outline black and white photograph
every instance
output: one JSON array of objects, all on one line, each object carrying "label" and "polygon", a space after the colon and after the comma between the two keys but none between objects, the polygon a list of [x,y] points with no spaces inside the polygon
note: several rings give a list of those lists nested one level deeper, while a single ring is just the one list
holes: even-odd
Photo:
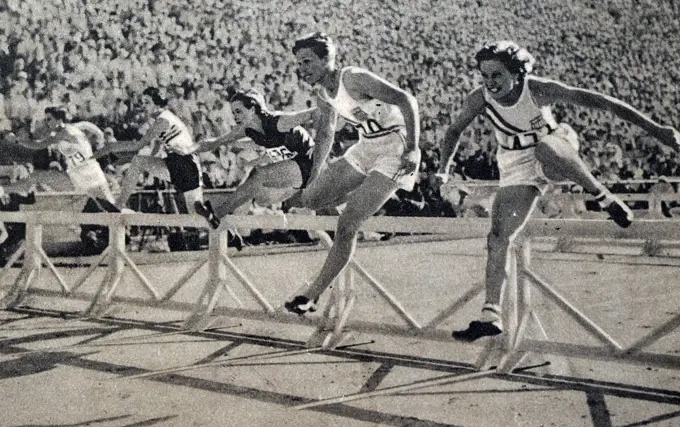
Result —
[{"label": "black and white photograph", "polygon": [[680,6],[679,0],[2,0],[0,8],[0,427],[374,427],[671,427],[680,425]]}]

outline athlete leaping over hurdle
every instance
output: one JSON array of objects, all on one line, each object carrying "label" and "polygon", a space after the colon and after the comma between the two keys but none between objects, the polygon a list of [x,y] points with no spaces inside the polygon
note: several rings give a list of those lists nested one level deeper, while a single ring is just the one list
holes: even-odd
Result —
[{"label": "athlete leaping over hurdle", "polygon": [[196,151],[210,151],[223,145],[238,144],[240,139],[249,138],[257,145],[265,148],[269,156],[276,154],[283,159],[263,166],[255,167],[244,182],[232,193],[225,203],[212,207],[208,201],[202,204],[196,201],[195,211],[208,219],[215,228],[220,224],[211,218],[220,218],[231,213],[240,206],[253,200],[264,206],[287,200],[305,187],[310,176],[315,175],[312,169],[312,152],[315,141],[301,125],[313,119],[316,109],[314,108],[293,112],[269,111],[261,94],[255,90],[245,91],[239,90],[229,98],[236,125],[229,133],[202,141]]},{"label": "athlete leaping over hurdle", "polygon": [[[320,273],[306,292],[285,303],[286,310],[299,314],[315,310],[317,299],[347,265],[355,249],[357,236],[361,224],[378,210],[398,188],[412,189],[420,162],[418,105],[415,97],[365,69],[350,66],[339,70],[335,67],[335,45],[326,34],[316,33],[297,40],[292,49],[297,59],[299,77],[309,84],[318,86],[318,108],[319,114],[313,159],[314,168],[309,184],[300,194],[301,205],[314,209],[340,205],[346,198],[347,204],[338,220],[335,239]],[[359,142],[348,149],[343,156],[323,167],[332,145],[338,113],[356,127],[360,134]]]},{"label": "athlete leaping over hurdle", "polygon": [[104,210],[108,212],[120,212],[114,204],[115,201],[108,182],[100,165],[93,156],[92,146],[85,132],[91,132],[86,125],[79,123],[67,124],[68,112],[64,106],[52,106],[45,109],[46,116],[44,126],[38,129],[34,135],[35,139],[31,140],[17,140],[17,143],[29,148],[38,150],[50,147],[60,152],[65,157],[66,171],[75,190],[86,192]]},{"label": "athlete leaping over hurdle", "polygon": [[561,102],[611,111],[617,116],[640,127],[663,143],[677,150],[680,146],[680,133],[672,127],[659,125],[625,102],[597,92],[573,87],[551,80],[530,76],[535,61],[532,55],[512,42],[500,41],[483,47],[475,56],[484,84],[470,93],[460,112],[447,132],[442,147],[440,174],[446,176],[461,133],[479,115],[485,114],[494,126],[498,147],[497,159],[500,172],[500,188],[493,203],[491,231],[488,236],[488,255],[486,271],[486,298],[480,320],[471,322],[467,329],[453,332],[453,337],[463,341],[473,341],[481,337],[500,334],[503,330],[501,318],[501,303],[505,281],[507,252],[515,237],[521,232],[548,180],[572,180],[595,197],[604,211],[621,227],[628,227],[633,219],[633,212],[596,180],[578,154],[577,133],[566,124],[558,124],[552,114],[550,104]]}]

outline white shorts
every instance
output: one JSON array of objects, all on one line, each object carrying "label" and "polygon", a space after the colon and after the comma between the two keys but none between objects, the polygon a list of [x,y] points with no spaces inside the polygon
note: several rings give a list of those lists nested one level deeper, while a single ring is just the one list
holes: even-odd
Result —
[{"label": "white shorts", "polygon": [[104,186],[108,188],[108,182],[105,175],[98,162],[93,159],[89,159],[84,162],[74,167],[70,167],[67,169],[67,173],[75,189],[78,191],[89,192],[87,191],[98,189]]},{"label": "white shorts", "polygon": [[420,164],[420,159],[416,162],[416,166],[414,170],[403,170],[401,158],[404,151],[405,145],[404,135],[394,132],[384,136],[368,139],[360,139],[358,143],[350,147],[342,157],[356,170],[362,174],[367,175],[371,172],[376,171],[386,176],[396,182],[400,188],[410,191],[413,189]]},{"label": "white shorts", "polygon": [[[535,146],[523,149],[515,150],[510,150],[499,146],[497,155],[497,159],[500,175],[500,187],[520,185],[525,185],[534,186],[543,191],[550,180],[546,176],[543,171],[543,167],[535,156]],[[567,124],[560,124],[556,130],[551,133],[540,138],[540,141],[557,141],[560,143],[568,144],[578,152],[578,137],[575,131]]]}]

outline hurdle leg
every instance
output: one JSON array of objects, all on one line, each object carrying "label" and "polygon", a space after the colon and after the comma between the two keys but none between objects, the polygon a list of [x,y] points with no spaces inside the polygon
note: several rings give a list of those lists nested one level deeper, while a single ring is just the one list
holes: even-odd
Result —
[{"label": "hurdle leg", "polygon": [[509,373],[525,359],[527,352],[518,352],[517,348],[525,334],[533,313],[531,308],[530,284],[529,280],[523,273],[528,266],[530,262],[531,243],[530,239],[522,239],[523,241],[519,243],[521,248],[518,252],[517,247],[513,248],[513,253],[514,262],[512,268],[512,284],[508,288],[508,296],[515,295],[517,298],[507,298],[513,306],[507,308],[514,311],[515,314],[509,317],[509,319],[512,329],[508,329],[508,334],[506,344],[506,353],[498,367],[499,372]]},{"label": "hurdle leg", "polygon": [[476,283],[451,305],[439,313],[429,322],[424,327],[424,329],[433,329],[441,323],[456,313],[459,309],[465,305],[478,295],[484,291],[484,282],[482,281]]},{"label": "hurdle leg", "polygon": [[330,298],[322,315],[325,321],[311,336],[305,346],[312,347],[320,346],[325,349],[330,348],[336,348],[346,340],[351,337],[352,333],[345,328],[348,319],[356,299],[356,293],[354,292],[352,272],[350,269],[345,269],[338,278],[334,284]]},{"label": "hurdle leg", "polygon": [[501,297],[502,311],[502,319],[504,331],[499,335],[491,338],[480,355],[475,363],[476,368],[480,370],[485,370],[492,366],[502,367],[508,364],[506,362],[512,353],[512,339],[516,333],[518,324],[517,301],[518,275],[517,271],[518,263],[517,248],[517,242],[508,248],[508,254],[506,260],[508,266],[506,276],[503,293]]},{"label": "hurdle leg", "polygon": [[14,253],[9,257],[4,267],[0,271],[0,283],[2,283],[5,276],[11,269],[11,268],[19,259],[24,253],[25,249],[25,241],[21,241],[20,245],[18,247]]},{"label": "hurdle leg", "polygon": [[39,276],[42,269],[42,259],[40,253],[42,245],[42,225],[32,222],[26,222],[26,239],[24,245],[24,260],[21,272],[4,298],[0,302],[0,306],[7,308],[17,307],[24,299],[28,290],[35,279]]},{"label": "hurdle leg", "polygon": [[308,348],[321,346],[327,348],[332,338],[333,333],[343,310],[345,304],[343,292],[345,287],[346,269],[338,277],[331,286],[331,292],[322,314],[324,321],[312,334],[305,344]]},{"label": "hurdle leg", "polygon": [[[422,328],[420,324],[410,315],[393,295],[373,277],[364,269],[362,265],[353,258],[349,260],[348,267],[354,271],[384,299],[408,325],[417,330],[421,330]],[[329,235],[323,231],[316,231],[322,245],[327,249],[331,247],[333,243]]]},{"label": "hurdle leg", "polygon": [[103,316],[111,301],[116,289],[122,278],[125,267],[125,260],[122,255],[125,251],[125,227],[121,225],[113,225],[109,227],[110,250],[109,263],[107,273],[98,290],[90,306],[86,311],[87,317],[97,318]]},{"label": "hurdle leg", "polygon": [[227,252],[227,232],[210,232],[208,264],[208,279],[201,294],[198,299],[195,309],[185,321],[183,325],[184,329],[195,331],[205,330],[209,325],[211,321],[210,316],[219,299],[221,288],[220,284],[226,280],[226,266],[222,263],[221,256],[222,251]]},{"label": "hurdle leg", "polygon": [[108,246],[100,255],[95,262],[93,262],[90,266],[80,277],[70,289],[69,294],[73,294],[78,288],[84,284],[89,276],[103,263],[105,259],[109,258],[110,254],[110,246]]},{"label": "hurdle leg", "polygon": [[342,275],[342,285],[338,290],[338,295],[337,316],[332,331],[328,336],[328,340],[323,345],[324,348],[335,348],[351,336],[351,331],[346,330],[345,326],[350,314],[356,299],[356,294],[354,291],[353,284],[352,269],[346,269]]},{"label": "hurdle leg", "polygon": [[339,286],[336,278],[336,282],[332,286],[330,297],[325,306],[322,315],[324,321],[322,325],[318,326],[308,339],[305,345],[309,348],[326,346],[330,340],[331,331],[333,330],[334,322],[338,315],[338,304],[339,300],[338,289]]},{"label": "hurdle leg", "polygon": [[109,262],[109,267],[106,272],[105,276],[96,292],[94,297],[89,306],[85,311],[84,316],[91,318],[96,318],[98,313],[100,310],[99,300],[100,302],[108,292],[110,288],[110,283],[112,279],[112,270],[111,266],[115,263],[115,255],[111,253],[111,258]]}]

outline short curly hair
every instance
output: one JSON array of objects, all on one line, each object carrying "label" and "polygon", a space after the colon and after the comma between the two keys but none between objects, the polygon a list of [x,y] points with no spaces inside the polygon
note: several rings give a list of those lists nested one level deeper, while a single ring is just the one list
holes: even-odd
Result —
[{"label": "short curly hair", "polygon": [[57,105],[55,106],[49,106],[44,109],[44,113],[52,117],[57,120],[64,122],[70,120],[70,114],[66,106],[62,105]]},{"label": "short curly hair", "polygon": [[257,115],[260,116],[264,113],[268,113],[266,102],[262,94],[255,90],[251,89],[247,91],[241,90],[237,90],[234,94],[230,96],[229,101],[230,103],[237,102],[241,102],[245,108],[250,109],[254,108]]},{"label": "short curly hair", "polygon": [[306,48],[312,49],[313,52],[320,58],[327,58],[332,61],[335,61],[336,51],[336,46],[332,39],[326,34],[322,32],[317,32],[300,37],[296,40],[292,49],[292,53],[296,55],[299,50]]},{"label": "short curly hair", "polygon": [[152,100],[154,104],[160,107],[165,107],[169,101],[161,94],[161,90],[156,87],[148,87],[142,92],[142,96],[143,95],[149,96]]},{"label": "short curly hair", "polygon": [[479,68],[480,62],[488,60],[498,60],[503,63],[510,72],[514,74],[519,74],[523,76],[530,74],[533,70],[535,62],[535,58],[529,52],[512,41],[503,40],[487,44],[475,54],[475,59],[477,63],[477,68]]}]

